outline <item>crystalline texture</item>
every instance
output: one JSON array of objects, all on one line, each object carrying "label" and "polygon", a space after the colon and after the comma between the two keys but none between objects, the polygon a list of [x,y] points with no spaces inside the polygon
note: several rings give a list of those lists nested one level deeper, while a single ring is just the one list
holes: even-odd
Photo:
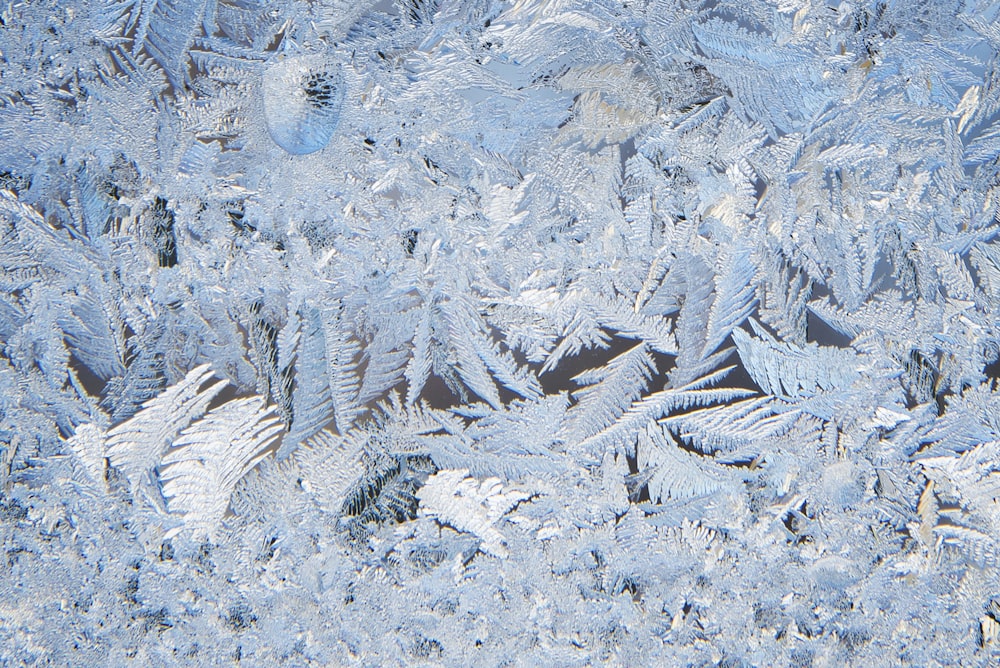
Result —
[{"label": "crystalline texture", "polygon": [[0,6],[0,665],[501,666],[1000,666],[1000,0],[13,0]]}]

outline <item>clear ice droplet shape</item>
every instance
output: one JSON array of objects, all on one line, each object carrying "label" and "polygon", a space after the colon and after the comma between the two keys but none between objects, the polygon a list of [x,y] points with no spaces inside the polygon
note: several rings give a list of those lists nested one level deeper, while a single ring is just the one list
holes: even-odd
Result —
[{"label": "clear ice droplet shape", "polygon": [[292,155],[305,155],[321,150],[329,143],[337,127],[344,99],[344,82],[338,66],[321,57],[313,56],[301,56],[281,60],[268,67],[263,76],[262,88],[265,120],[269,134],[276,144]]}]

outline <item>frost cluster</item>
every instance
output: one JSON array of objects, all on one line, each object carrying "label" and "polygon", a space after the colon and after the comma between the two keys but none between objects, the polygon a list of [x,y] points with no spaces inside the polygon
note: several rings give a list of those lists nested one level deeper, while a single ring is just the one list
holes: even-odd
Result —
[{"label": "frost cluster", "polygon": [[0,6],[0,660],[5,665],[884,666],[992,665],[1000,658],[1000,1],[979,0],[11,0]]}]

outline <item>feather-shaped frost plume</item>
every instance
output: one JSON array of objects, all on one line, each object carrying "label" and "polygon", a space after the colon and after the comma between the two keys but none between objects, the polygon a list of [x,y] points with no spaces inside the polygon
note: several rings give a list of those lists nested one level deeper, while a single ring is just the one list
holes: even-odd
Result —
[{"label": "feather-shaped frost plume", "polygon": [[480,481],[468,476],[468,469],[444,469],[430,477],[417,494],[421,504],[421,512],[457,529],[474,535],[482,541],[481,549],[486,553],[504,559],[509,553],[504,536],[495,526],[500,519],[516,505],[531,496],[528,492],[514,488],[505,489],[499,478],[490,478]]},{"label": "feather-shaped frost plume", "polygon": [[213,535],[228,507],[230,497],[237,483],[267,455],[266,450],[282,430],[280,421],[264,403],[262,398],[254,396],[231,401],[209,412],[204,418],[182,431],[174,443],[174,449],[163,458],[160,474],[163,492],[168,501],[169,511],[182,514],[185,525],[198,535]]},{"label": "feather-shaped frost plume", "polygon": [[227,381],[221,380],[208,384],[213,375],[209,365],[205,364],[194,368],[180,381],[144,404],[142,409],[131,418],[108,430],[106,446],[107,453],[112,465],[121,468],[134,486],[138,485],[142,476],[158,464],[163,453],[171,444],[179,432],[205,413],[213,399],[227,386]]},{"label": "feather-shaped frost plume", "polygon": [[93,424],[85,423],[78,426],[73,436],[66,440],[70,447],[82,464],[87,475],[95,482],[103,482],[105,463],[105,433],[101,428]]}]

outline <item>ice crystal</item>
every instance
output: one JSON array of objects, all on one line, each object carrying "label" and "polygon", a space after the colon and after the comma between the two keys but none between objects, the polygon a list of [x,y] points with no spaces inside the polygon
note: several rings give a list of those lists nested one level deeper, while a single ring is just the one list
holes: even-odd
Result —
[{"label": "ice crystal", "polygon": [[667,666],[994,665],[1000,656],[1000,501],[1000,4],[992,0],[280,0],[37,0],[0,6],[0,664],[9,665],[663,665]]}]

